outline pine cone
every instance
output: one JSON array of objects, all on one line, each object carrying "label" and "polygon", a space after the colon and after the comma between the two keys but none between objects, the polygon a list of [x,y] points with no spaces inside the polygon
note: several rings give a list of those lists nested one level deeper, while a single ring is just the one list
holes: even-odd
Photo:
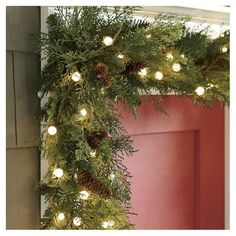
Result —
[{"label": "pine cone", "polygon": [[107,87],[111,86],[112,82],[111,81],[108,77],[101,77],[100,80],[103,85]]},{"label": "pine cone", "polygon": [[142,62],[134,62],[126,64],[124,73],[127,74],[135,74],[137,73],[142,69],[146,67],[146,64]]},{"label": "pine cone", "polygon": [[106,198],[104,199],[111,198],[111,193],[109,189],[99,180],[97,179],[92,175],[89,172],[82,170],[78,172],[77,171],[77,176],[78,184],[82,186],[89,191],[100,196],[101,197]]},{"label": "pine cone", "polygon": [[204,60],[204,64],[207,69],[213,62],[214,71],[215,70],[220,70],[225,69],[229,67],[229,65],[228,61],[222,58],[219,58],[215,61],[214,62],[212,58],[208,58]]},{"label": "pine cone", "polygon": [[101,83],[105,86],[107,86],[107,87],[111,85],[111,81],[108,76],[108,66],[106,64],[102,63],[98,63],[96,66],[95,70],[97,77]]},{"label": "pine cone", "polygon": [[97,149],[99,148],[102,141],[104,139],[108,136],[108,134],[105,129],[103,129],[103,128],[99,130],[88,135],[87,136],[87,141],[89,145],[92,149]]},{"label": "pine cone", "polygon": [[97,133],[97,137],[102,140],[108,136],[108,134],[106,130],[102,128],[103,129],[100,129]]},{"label": "pine cone", "polygon": [[95,136],[92,135],[87,137],[87,141],[89,145],[93,150],[94,148],[94,150],[99,148],[101,143],[100,139],[99,139]]},{"label": "pine cone", "polygon": [[98,78],[103,77],[108,75],[108,66],[106,64],[102,63],[98,63],[96,66],[96,73]]}]

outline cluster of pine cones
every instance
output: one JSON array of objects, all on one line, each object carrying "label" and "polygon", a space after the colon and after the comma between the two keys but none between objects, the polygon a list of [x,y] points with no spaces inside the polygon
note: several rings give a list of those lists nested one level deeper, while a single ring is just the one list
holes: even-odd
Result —
[{"label": "cluster of pine cones", "polygon": [[[97,78],[102,84],[103,85],[107,87],[111,86],[111,80],[109,79],[108,72],[108,67],[106,64],[102,63],[98,63],[95,68],[95,70]],[[136,74],[142,69],[146,67],[146,64],[142,62],[130,62],[125,65],[125,70],[124,68],[123,74],[129,75],[132,74]]]}]

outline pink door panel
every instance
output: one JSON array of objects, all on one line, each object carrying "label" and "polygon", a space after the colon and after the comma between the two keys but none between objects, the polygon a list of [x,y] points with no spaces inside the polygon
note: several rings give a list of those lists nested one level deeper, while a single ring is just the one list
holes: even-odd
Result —
[{"label": "pink door panel", "polygon": [[125,163],[133,176],[132,181],[132,203],[137,216],[131,216],[131,221],[136,224],[138,229],[224,229],[224,111],[222,106],[218,103],[213,106],[211,110],[198,105],[193,105],[191,100],[174,96],[170,96],[169,100],[165,101],[165,107],[171,116],[165,116],[156,111],[155,107],[151,102],[154,96],[144,96],[143,99],[148,100],[139,109],[139,115],[136,121],[123,106],[119,107],[123,117],[123,124],[134,141],[134,147],[140,151],[135,153],[133,158],[127,159]]}]

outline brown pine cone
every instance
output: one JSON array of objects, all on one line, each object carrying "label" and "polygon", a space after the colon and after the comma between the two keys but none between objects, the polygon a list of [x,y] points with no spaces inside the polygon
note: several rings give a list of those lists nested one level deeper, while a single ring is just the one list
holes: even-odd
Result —
[{"label": "brown pine cone", "polygon": [[208,58],[204,60],[204,64],[206,68],[207,68],[212,65],[214,70],[220,70],[225,69],[229,67],[229,62],[226,60],[222,58],[219,58],[214,61],[213,60],[212,58]]},{"label": "brown pine cone", "polygon": [[135,74],[137,73],[142,69],[146,67],[146,64],[142,62],[133,62],[126,64],[124,73],[129,74]]},{"label": "brown pine cone", "polygon": [[103,139],[107,137],[108,135],[108,134],[106,130],[102,128],[103,129],[100,129],[97,133],[97,137],[102,140]]},{"label": "brown pine cone", "polygon": [[99,79],[103,85],[107,87],[111,86],[112,82],[111,81],[108,77],[103,77],[99,78]]},{"label": "brown pine cone", "polygon": [[106,64],[102,63],[98,63],[96,66],[95,70],[97,77],[98,80],[105,86],[109,87],[111,85],[111,81],[108,76],[108,66]]},{"label": "brown pine cone", "polygon": [[97,77],[100,78],[108,75],[108,66],[106,64],[102,63],[99,63],[97,64],[95,69]]},{"label": "brown pine cone", "polygon": [[87,137],[87,141],[89,145],[93,150],[94,148],[94,150],[99,148],[101,143],[101,140],[95,136],[92,135]]},{"label": "brown pine cone", "polygon": [[111,193],[109,189],[99,180],[97,179],[92,175],[89,172],[82,170],[78,172],[77,171],[77,176],[78,184],[82,186],[86,189],[92,193],[96,194],[106,199],[111,197]]},{"label": "brown pine cone", "polygon": [[89,145],[92,149],[97,149],[99,148],[101,143],[103,140],[104,139],[108,136],[108,134],[105,129],[101,128],[100,130],[93,132],[87,135],[87,141]]}]

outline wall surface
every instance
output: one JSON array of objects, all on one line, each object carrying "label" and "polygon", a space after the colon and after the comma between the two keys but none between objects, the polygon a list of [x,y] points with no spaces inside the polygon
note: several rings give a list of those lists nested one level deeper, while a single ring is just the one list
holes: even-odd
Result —
[{"label": "wall surface", "polygon": [[135,120],[128,111],[122,105],[120,111],[124,119],[122,121],[129,134],[134,141],[134,148],[139,151],[135,153],[133,158],[126,159],[125,163],[133,178],[131,179],[132,201],[133,209],[138,215],[131,216],[132,222],[136,225],[138,229],[225,229],[225,219],[224,170],[224,128],[224,106],[219,103],[215,103],[213,107],[209,109],[199,105],[193,104],[191,100],[178,96],[169,96],[169,99],[164,101],[163,105],[169,113],[168,117],[157,112],[154,104],[155,96],[143,96],[144,104],[138,108],[138,119]]},{"label": "wall surface", "polygon": [[37,187],[39,180],[40,174],[39,170],[40,166],[39,150],[38,145],[39,145],[40,129],[39,122],[35,117],[35,113],[39,107],[39,103],[35,87],[35,83],[40,74],[40,57],[33,52],[29,45],[29,33],[40,33],[40,7],[6,7],[6,100],[6,144],[7,148],[6,155],[6,229],[37,229],[40,225],[40,203],[37,191]]}]

